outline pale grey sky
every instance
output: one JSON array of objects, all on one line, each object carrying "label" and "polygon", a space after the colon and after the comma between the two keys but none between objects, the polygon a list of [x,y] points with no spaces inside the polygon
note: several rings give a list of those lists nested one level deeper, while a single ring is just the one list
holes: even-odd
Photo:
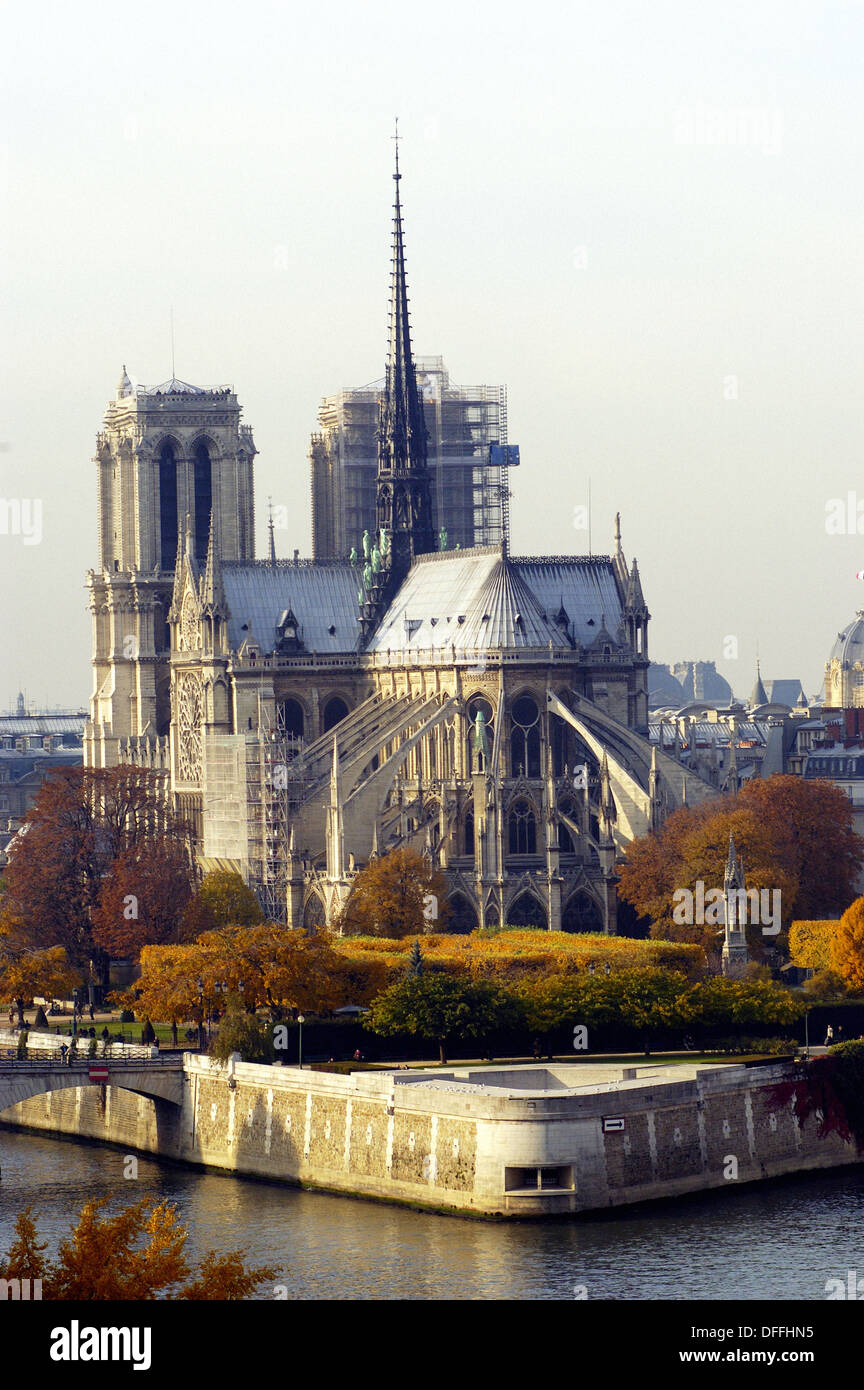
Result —
[{"label": "pale grey sky", "polygon": [[[135,378],[152,384],[170,375],[169,312],[174,305],[177,375],[196,384],[233,382],[256,438],[259,553],[263,553],[266,495],[293,508],[296,526],[276,536],[281,554],[310,550],[307,446],[321,395],[381,376],[386,344],[393,116],[399,113],[415,352],[443,355],[456,381],[508,383],[511,439],[521,445],[523,468],[514,477],[513,540],[516,553],[584,552],[588,538],[572,524],[592,478],[595,551],[610,549],[613,512],[620,508],[626,554],[638,556],[651,613],[650,650],[654,659],[713,658],[740,694],[751,688],[757,641],[765,676],[799,676],[814,694],[834,635],[864,603],[864,534],[827,534],[826,504],[851,492],[864,503],[861,445],[864,4],[767,0],[558,3],[305,4],[152,3],[140,9],[86,1],[6,10],[0,172],[4,214],[0,497],[42,500],[42,543],[0,534],[0,706],[22,685],[37,703],[85,703],[91,685],[84,571],[96,562],[94,439],[124,361]],[[738,659],[723,660],[728,637],[738,640]]]}]

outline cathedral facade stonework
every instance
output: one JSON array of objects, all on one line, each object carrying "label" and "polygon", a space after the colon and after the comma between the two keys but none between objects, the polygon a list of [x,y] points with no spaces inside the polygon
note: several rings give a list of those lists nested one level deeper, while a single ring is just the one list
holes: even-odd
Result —
[{"label": "cathedral facade stonework", "polygon": [[252,515],[254,444],[231,387],[197,388],[173,380],[156,388],[134,387],[124,372],[98,443],[100,566],[88,576],[93,616],[93,689],[84,753],[89,765],[137,764],[161,771],[165,796],[192,824],[202,865],[234,867],[253,886],[271,917],[310,929],[334,922],[362,865],[392,848],[411,845],[446,873],[452,929],[509,925],[615,932],[617,860],[627,842],[653,827],[674,807],[711,793],[706,784],[648,742],[648,612],[636,563],[627,565],[617,524],[612,555],[514,558],[502,544],[454,551],[433,528],[423,406],[412,358],[397,164],[389,357],[380,414],[377,524],[342,562],[254,561]]}]

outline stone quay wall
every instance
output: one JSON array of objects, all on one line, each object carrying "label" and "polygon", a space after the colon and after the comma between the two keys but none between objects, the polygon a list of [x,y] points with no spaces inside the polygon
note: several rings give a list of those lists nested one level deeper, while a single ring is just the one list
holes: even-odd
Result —
[{"label": "stone quay wall", "polygon": [[221,1069],[208,1057],[186,1058],[180,1106],[98,1083],[40,1095],[7,1108],[0,1124],[90,1139],[230,1172],[459,1213],[511,1218],[591,1211],[861,1161],[855,1147],[834,1136],[819,1140],[813,1122],[800,1129],[790,1111],[773,1103],[770,1090],[789,1073],[785,1063],[765,1067],[605,1068],[598,1084],[589,1083],[601,1071],[569,1064],[470,1071],[361,1072],[343,1076],[285,1067],[232,1063]]}]

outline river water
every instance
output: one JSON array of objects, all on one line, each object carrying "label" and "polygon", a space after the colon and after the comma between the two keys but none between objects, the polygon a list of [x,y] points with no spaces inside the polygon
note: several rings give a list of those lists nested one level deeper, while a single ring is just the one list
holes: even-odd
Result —
[{"label": "river water", "polygon": [[[86,1198],[108,1196],[119,1206],[144,1196],[173,1201],[190,1233],[187,1251],[195,1259],[207,1250],[244,1247],[251,1262],[275,1265],[291,1299],[543,1299],[688,1300],[692,1299],[825,1300],[825,1282],[858,1271],[864,1289],[864,1167],[657,1204],[610,1217],[506,1224],[447,1217],[190,1169],[139,1155],[137,1179],[124,1178],[125,1155],[108,1147],[0,1129],[0,1252],[8,1250],[17,1211],[32,1203],[41,1234],[53,1252]],[[276,1297],[270,1284],[258,1296]]]}]

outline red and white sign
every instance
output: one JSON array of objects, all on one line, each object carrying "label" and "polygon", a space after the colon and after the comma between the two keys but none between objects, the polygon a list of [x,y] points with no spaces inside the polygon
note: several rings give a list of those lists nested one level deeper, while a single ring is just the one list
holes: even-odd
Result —
[{"label": "red and white sign", "polygon": [[89,1070],[89,1081],[103,1083],[108,1082],[109,1074],[108,1067],[93,1067],[91,1066]]}]

